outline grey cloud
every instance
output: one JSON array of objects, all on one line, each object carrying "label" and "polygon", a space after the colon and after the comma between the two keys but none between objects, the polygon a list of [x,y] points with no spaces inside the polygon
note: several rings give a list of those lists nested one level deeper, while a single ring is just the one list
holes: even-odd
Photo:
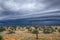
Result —
[{"label": "grey cloud", "polygon": [[[56,16],[60,15],[59,13],[53,13],[56,11],[60,11],[60,4],[59,6],[60,0],[0,0],[0,20],[7,19],[5,20],[12,19],[18,19],[29,18],[36,17],[47,16],[58,15]],[[46,15],[46,13],[47,13],[47,14]]]}]

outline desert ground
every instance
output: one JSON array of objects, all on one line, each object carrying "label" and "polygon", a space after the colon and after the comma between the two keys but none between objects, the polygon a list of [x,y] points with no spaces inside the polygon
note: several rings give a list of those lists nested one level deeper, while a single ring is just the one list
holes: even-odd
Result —
[{"label": "desert ground", "polygon": [[[8,28],[6,26],[2,28],[4,28],[4,31],[0,32],[0,35],[1,37],[0,37],[0,40],[60,40],[60,33],[58,30],[60,28],[60,26],[51,26],[54,29],[54,31],[50,33],[50,32],[49,33],[43,33],[43,29],[41,29],[47,27],[47,26],[44,26],[44,27],[39,27],[37,29],[39,33],[38,33],[38,39],[36,39],[36,32],[34,32],[34,33],[30,32],[32,30],[32,31],[36,29],[33,26],[30,27],[30,26],[26,28],[26,26],[25,27],[19,27],[19,26],[15,27],[15,29],[13,28],[13,26],[11,27],[9,26]],[[29,30],[31,28],[32,28],[30,31]],[[48,30],[50,27],[48,27]],[[0,30],[3,29],[1,28]],[[40,31],[39,28],[40,28]],[[32,29],[34,29],[32,30]],[[11,28],[12,28],[12,29]],[[2,39],[1,39],[2,38]]]}]

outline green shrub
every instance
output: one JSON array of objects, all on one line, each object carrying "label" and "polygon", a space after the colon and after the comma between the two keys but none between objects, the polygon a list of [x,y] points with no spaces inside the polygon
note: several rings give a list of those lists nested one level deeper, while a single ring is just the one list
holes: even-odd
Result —
[{"label": "green shrub", "polygon": [[52,33],[54,30],[51,28],[45,28],[43,31],[43,33],[47,34],[48,33]]},{"label": "green shrub", "polygon": [[30,29],[30,27],[26,27],[26,29]]},{"label": "green shrub", "polygon": [[60,33],[60,29],[58,29],[59,34]]},{"label": "green shrub", "polygon": [[7,34],[12,34],[16,32],[9,30],[9,33]]},{"label": "green shrub", "polygon": [[0,36],[0,40],[3,40],[2,36]]},{"label": "green shrub", "polygon": [[30,32],[32,32],[32,28],[31,28],[27,30]]},{"label": "green shrub", "polygon": [[6,30],[2,28],[1,29],[0,27],[0,32],[2,32]]},{"label": "green shrub", "polygon": [[33,30],[33,31],[30,32],[34,34],[38,33],[38,31],[37,30]]},{"label": "green shrub", "polygon": [[55,27],[55,31],[56,30],[59,28]]}]

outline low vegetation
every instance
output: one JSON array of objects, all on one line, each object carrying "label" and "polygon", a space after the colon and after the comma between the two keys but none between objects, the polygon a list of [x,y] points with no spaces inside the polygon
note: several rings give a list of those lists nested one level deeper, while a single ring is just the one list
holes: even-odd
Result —
[{"label": "low vegetation", "polygon": [[3,40],[3,38],[4,37],[0,36],[0,40]]},{"label": "low vegetation", "polygon": [[0,34],[4,34],[1,36],[0,35],[0,40],[8,40],[6,39],[11,40],[60,40],[60,26],[0,26]]}]

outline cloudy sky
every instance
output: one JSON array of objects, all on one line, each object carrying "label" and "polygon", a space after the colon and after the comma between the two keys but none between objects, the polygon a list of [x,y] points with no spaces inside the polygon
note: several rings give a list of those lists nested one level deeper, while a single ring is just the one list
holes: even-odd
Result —
[{"label": "cloudy sky", "polygon": [[[27,19],[27,20],[46,20],[46,19],[49,19],[52,20],[52,19],[54,20],[57,19],[60,20],[60,0],[0,0],[0,21],[2,21],[2,20],[16,20],[16,19]],[[28,19],[27,18],[28,18]],[[30,18],[30,19],[29,19]]]}]

